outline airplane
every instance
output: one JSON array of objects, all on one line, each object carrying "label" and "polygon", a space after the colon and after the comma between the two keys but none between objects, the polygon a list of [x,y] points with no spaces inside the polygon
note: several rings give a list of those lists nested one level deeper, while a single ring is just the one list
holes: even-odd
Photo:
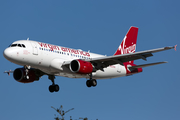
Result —
[{"label": "airplane", "polygon": [[[173,49],[174,47],[175,51],[177,45],[173,46],[154,49],[137,52],[135,52],[136,48],[136,44],[138,32],[138,27],[131,26],[127,33],[115,53],[111,56],[102,55],[84,51],[80,49],[75,49],[59,46],[41,42],[30,40],[29,39],[25,40],[19,40],[12,43],[9,47],[4,50],[3,54],[6,59],[13,63],[23,66],[22,68],[16,68],[13,72],[13,76],[16,81],[23,83],[30,83],[38,80],[44,75],[48,75],[48,78],[52,81],[52,85],[49,86],[49,92],[58,92],[60,88],[58,87],[60,86],[54,83],[55,76],[61,76],[71,78],[84,78],[88,79],[86,82],[87,87],[95,87],[97,84],[97,79],[108,79],[131,75],[142,72],[142,68],[154,65],[166,63],[168,62],[161,62],[151,63],[139,65],[134,64],[134,60],[142,59],[146,61],[147,57],[151,57],[154,53],[166,50]],[[4,72],[9,74],[13,71],[6,71]]]}]

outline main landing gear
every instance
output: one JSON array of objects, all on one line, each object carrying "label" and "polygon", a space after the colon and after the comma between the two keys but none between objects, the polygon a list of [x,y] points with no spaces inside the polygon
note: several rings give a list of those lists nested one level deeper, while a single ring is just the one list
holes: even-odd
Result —
[{"label": "main landing gear", "polygon": [[[49,75],[48,78],[52,81],[52,85],[49,86],[49,90],[51,93],[54,92],[58,92],[60,88],[58,87],[60,86],[54,83],[55,76],[53,75]],[[90,79],[86,81],[87,88],[88,87],[92,87],[93,85],[93,87],[97,86],[97,82],[96,79],[92,79],[92,74],[90,74]]]},{"label": "main landing gear", "polygon": [[52,85],[49,86],[49,90],[51,93],[54,92],[58,92],[59,90],[59,85],[55,84],[54,82],[55,76],[53,75],[49,75],[48,78],[52,81]]},{"label": "main landing gear", "polygon": [[96,79],[92,79],[92,72],[90,75],[90,79],[86,81],[86,83],[87,87],[91,87],[91,86],[95,87],[97,84],[97,83]]}]

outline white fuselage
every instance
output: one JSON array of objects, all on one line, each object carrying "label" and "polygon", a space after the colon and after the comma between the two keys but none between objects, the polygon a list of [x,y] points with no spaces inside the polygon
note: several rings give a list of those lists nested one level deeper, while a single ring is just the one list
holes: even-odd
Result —
[{"label": "white fuselage", "polygon": [[[73,78],[89,78],[89,75],[85,74],[81,74],[72,72],[69,68],[69,66],[65,67],[61,65],[67,62],[70,62],[75,59],[85,59],[83,60],[100,57],[105,57],[102,55],[96,54],[79,50],[58,46],[40,42],[27,40],[20,40],[12,43],[12,46],[9,47],[4,50],[4,54],[5,58],[14,63],[22,66],[27,65],[31,66],[33,68],[38,69],[46,73],[47,74],[52,74],[57,76],[61,76]],[[117,77],[126,76],[126,71],[125,67],[119,64],[115,64],[117,65],[113,65],[103,69],[105,70],[103,71],[99,70],[95,72],[92,73],[94,79],[102,79],[113,78]],[[24,45],[25,47],[22,46]]]}]

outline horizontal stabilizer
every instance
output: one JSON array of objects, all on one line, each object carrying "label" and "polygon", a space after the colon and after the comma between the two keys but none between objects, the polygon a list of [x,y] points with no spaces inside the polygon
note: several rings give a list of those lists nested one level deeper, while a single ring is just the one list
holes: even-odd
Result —
[{"label": "horizontal stabilizer", "polygon": [[11,70],[3,72],[6,73],[9,75],[11,75],[9,74],[15,72]]},{"label": "horizontal stabilizer", "polygon": [[146,67],[160,64],[167,63],[166,61],[162,62],[152,63],[140,65],[134,66],[129,67],[129,69],[133,69]]}]

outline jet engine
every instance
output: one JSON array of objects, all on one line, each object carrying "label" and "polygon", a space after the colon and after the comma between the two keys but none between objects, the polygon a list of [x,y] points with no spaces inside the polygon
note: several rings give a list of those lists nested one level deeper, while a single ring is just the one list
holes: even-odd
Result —
[{"label": "jet engine", "polygon": [[27,70],[23,68],[19,68],[15,69],[15,71],[13,72],[13,76],[16,81],[23,83],[30,83],[36,81],[34,80],[38,80],[35,74],[35,71],[33,69],[29,69]]},{"label": "jet engine", "polygon": [[86,61],[81,60],[79,59],[80,60],[75,60],[71,61],[70,65],[69,66],[71,71],[77,73],[84,74],[88,74],[92,73],[93,69],[93,67],[91,63]]}]

